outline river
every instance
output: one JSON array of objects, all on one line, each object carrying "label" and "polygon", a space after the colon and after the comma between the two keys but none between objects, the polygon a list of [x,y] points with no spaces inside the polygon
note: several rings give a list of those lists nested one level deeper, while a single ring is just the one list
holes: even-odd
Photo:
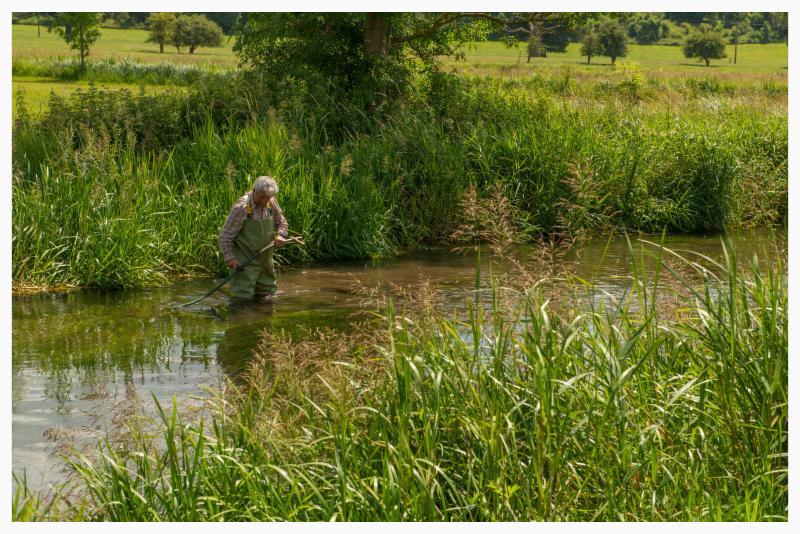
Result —
[{"label": "river", "polygon": [[[175,310],[171,306],[194,299],[212,287],[209,279],[177,283],[168,287],[133,291],[106,291],[86,290],[16,296],[12,302],[12,470],[18,475],[25,473],[29,487],[35,490],[64,479],[64,464],[61,453],[71,446],[90,446],[107,433],[115,431],[136,406],[146,405],[153,396],[167,404],[174,397],[186,406],[207,387],[216,387],[247,365],[263,329],[295,331],[307,327],[347,328],[352,313],[363,309],[364,301],[357,288],[392,283],[404,288],[426,280],[443,291],[449,305],[462,307],[475,283],[476,253],[459,254],[445,248],[411,252],[389,259],[313,265],[282,270],[279,275],[279,294],[273,301],[231,308],[223,291],[187,309]],[[631,251],[624,237],[586,241],[567,252],[564,269],[580,278],[591,279],[606,291],[620,292],[630,284]],[[785,230],[754,230],[737,232],[732,238],[741,261],[787,246]],[[692,251],[717,260],[723,256],[720,235],[667,235],[665,245],[671,249]],[[501,274],[507,265],[485,251],[480,257],[484,284],[489,270]],[[524,260],[535,264],[541,251],[534,247],[520,247],[515,253]],[[648,246],[631,237],[634,253]]]}]

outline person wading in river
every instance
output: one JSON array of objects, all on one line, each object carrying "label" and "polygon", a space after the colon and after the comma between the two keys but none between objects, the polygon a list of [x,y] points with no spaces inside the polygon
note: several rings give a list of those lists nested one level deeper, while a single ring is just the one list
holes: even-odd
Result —
[{"label": "person wading in river", "polygon": [[288,223],[275,197],[278,191],[278,185],[273,177],[261,176],[255,180],[252,190],[237,200],[234,204],[220,233],[219,244],[225,260],[231,269],[236,269],[274,239],[275,246],[269,249],[243,269],[231,282],[232,295],[234,299],[270,298],[275,292],[277,287],[273,261],[273,250],[284,245],[288,236]]}]

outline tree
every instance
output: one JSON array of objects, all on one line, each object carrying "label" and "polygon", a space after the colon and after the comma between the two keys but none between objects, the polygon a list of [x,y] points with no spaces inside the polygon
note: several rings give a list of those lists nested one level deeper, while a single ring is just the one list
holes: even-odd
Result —
[{"label": "tree", "polygon": [[569,33],[565,30],[559,31],[545,32],[542,36],[541,40],[547,52],[554,53],[565,53],[569,43]]},{"label": "tree", "polygon": [[176,46],[180,54],[180,47],[187,46],[189,49],[189,53],[193,54],[196,49],[201,46],[210,47],[217,47],[222,46],[223,38],[223,33],[219,26],[203,15],[180,15],[175,20],[174,25],[174,29],[170,38],[170,43]]},{"label": "tree", "polygon": [[733,63],[736,64],[738,57],[738,45],[742,36],[748,33],[751,29],[749,25],[746,21],[741,21],[734,25],[731,29],[731,43],[734,44],[734,52]]},{"label": "tree", "polygon": [[436,71],[439,57],[455,55],[461,47],[478,40],[483,40],[493,32],[502,34],[505,42],[510,45],[517,42],[511,31],[530,32],[533,27],[541,34],[550,31],[557,26],[568,28],[592,15],[581,13],[525,13],[513,14],[491,13],[243,13],[241,22],[238,26],[234,50],[245,65],[275,77],[285,76],[324,79],[352,95],[363,99],[368,108],[373,108],[403,91],[415,72],[428,73]]},{"label": "tree", "polygon": [[683,46],[683,52],[686,58],[698,58],[704,61],[708,68],[711,59],[720,59],[726,57],[725,46],[722,36],[719,32],[715,31],[708,25],[701,25],[700,27],[690,32],[687,36]]},{"label": "tree", "polygon": [[628,25],[628,34],[635,39],[638,44],[652,44],[658,42],[660,39],[669,35],[669,27],[665,22],[652,13],[648,13],[640,16],[632,20]]},{"label": "tree", "polygon": [[209,12],[204,14],[209,19],[219,25],[225,35],[231,35],[237,26],[238,25],[241,13],[235,12]]},{"label": "tree", "polygon": [[164,44],[168,42],[174,31],[176,16],[172,13],[151,13],[147,20],[148,26],[150,33],[147,39],[147,42],[159,43],[159,52],[164,53]]},{"label": "tree", "polygon": [[80,54],[80,68],[81,72],[85,72],[85,58],[88,56],[90,47],[100,36],[100,24],[102,21],[102,14],[90,12],[75,12],[73,13],[58,13],[47,31],[53,31],[63,39],[74,50],[78,50]]},{"label": "tree", "polygon": [[587,64],[590,64],[591,58],[602,53],[602,46],[598,34],[594,32],[589,32],[584,36],[581,47],[580,52],[582,56],[587,56]]},{"label": "tree", "polygon": [[527,44],[527,62],[530,63],[531,58],[540,57],[547,57],[547,51],[546,47],[543,42],[541,36],[537,34],[532,34],[529,38]]},{"label": "tree", "polygon": [[624,29],[619,22],[612,20],[606,20],[600,27],[598,31],[598,35],[603,55],[611,58],[611,64],[615,64],[616,58],[626,56],[627,52],[627,37]]}]

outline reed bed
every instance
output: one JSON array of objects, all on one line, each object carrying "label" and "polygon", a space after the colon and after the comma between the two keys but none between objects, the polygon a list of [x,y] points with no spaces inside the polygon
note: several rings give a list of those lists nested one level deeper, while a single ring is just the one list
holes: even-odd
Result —
[{"label": "reed bed", "polygon": [[309,247],[282,252],[282,262],[384,256],[406,247],[446,240],[462,217],[459,201],[474,186],[479,199],[490,199],[498,188],[519,216],[516,231],[529,236],[554,234],[587,235],[619,230],[688,232],[785,222],[788,205],[788,141],[786,116],[769,105],[754,105],[723,96],[690,98],[674,109],[635,103],[628,94],[608,96],[598,101],[562,97],[573,83],[568,77],[553,78],[548,87],[537,81],[435,79],[416,96],[419,105],[368,117],[326,95],[325,87],[303,91],[291,84],[265,86],[242,78],[210,80],[194,89],[149,95],[93,88],[66,99],[53,96],[49,110],[40,120],[26,116],[22,103],[13,138],[13,281],[16,288],[69,286],[134,287],[165,283],[174,277],[222,274],[225,270],[215,241],[230,206],[258,174],[277,175],[281,187],[280,200],[293,230],[303,234]]},{"label": "reed bed", "polygon": [[[557,310],[536,284],[518,295],[515,306],[504,306],[500,286],[490,284],[494,304],[487,308],[469,296],[466,316],[428,307],[385,307],[381,326],[370,335],[320,333],[305,342],[268,332],[245,380],[209,397],[206,417],[185,420],[176,407],[159,409],[158,432],[135,429],[126,443],[105,442],[97,455],[78,455],[69,460],[76,477],[68,492],[44,499],[19,490],[13,513],[18,518],[136,521],[373,520],[728,521],[786,521],[788,504],[787,293],[784,265],[777,259],[767,264],[755,257],[744,267],[729,250],[724,265],[666,261],[674,252],[655,248],[656,259],[636,260],[629,291],[619,298],[596,298],[597,290],[588,285],[590,304],[566,313]],[[681,305],[665,313],[663,298],[679,298]]]}]

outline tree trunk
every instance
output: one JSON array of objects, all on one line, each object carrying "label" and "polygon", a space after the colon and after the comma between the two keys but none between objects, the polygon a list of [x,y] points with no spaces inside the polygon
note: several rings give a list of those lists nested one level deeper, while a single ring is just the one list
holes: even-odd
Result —
[{"label": "tree trunk", "polygon": [[710,66],[710,59],[706,58],[704,58],[704,60],[707,68],[708,67]]},{"label": "tree trunk", "polygon": [[160,51],[161,54],[165,53],[164,52],[164,41],[163,39],[159,41]]},{"label": "tree trunk", "polygon": [[84,36],[84,31],[82,27],[79,31],[80,47],[80,69],[81,73],[85,72],[85,55],[88,54],[88,47],[85,43]]},{"label": "tree trunk", "polygon": [[587,64],[590,64],[591,56],[587,56]]},{"label": "tree trunk", "polygon": [[382,56],[388,54],[389,44],[389,24],[384,14],[380,13],[367,13],[364,25],[364,49],[367,56]]},{"label": "tree trunk", "polygon": [[611,62],[613,66],[614,65],[616,60],[616,56],[612,56],[611,58]]},{"label": "tree trunk", "polygon": [[195,45],[190,45],[189,52],[189,54],[193,54],[195,49]]}]

